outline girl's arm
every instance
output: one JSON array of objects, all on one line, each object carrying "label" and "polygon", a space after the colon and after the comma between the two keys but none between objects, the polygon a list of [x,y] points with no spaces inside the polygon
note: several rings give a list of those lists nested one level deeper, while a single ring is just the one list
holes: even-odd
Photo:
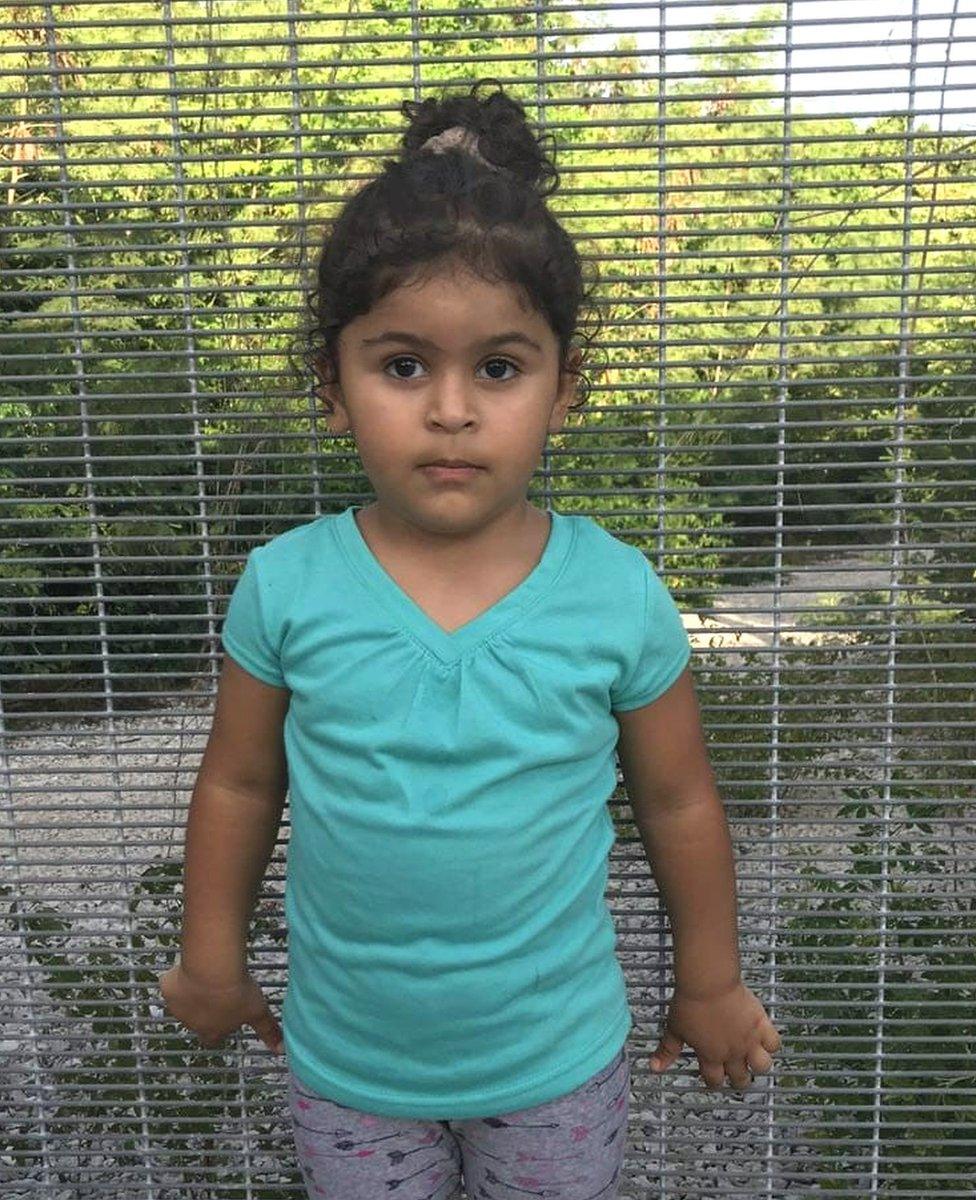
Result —
[{"label": "girl's arm", "polygon": [[690,668],[686,669],[661,697],[642,708],[614,713],[620,728],[618,751],[627,793],[648,860],[668,912],[674,941],[676,987],[688,995],[704,997],[732,989],[740,980],[736,890],[732,845],[724,811],[708,756]]},{"label": "girl's arm", "polygon": [[735,1089],[746,1090],[754,1074],[767,1073],[782,1042],[759,1001],[741,980],[738,944],[736,886],[731,838],[707,752],[690,668],[686,669],[663,695],[641,708],[614,713],[620,727],[618,750],[625,784],[647,857],[668,911],[674,940],[675,984],[666,1025],[650,1064],[660,1072],[676,1060],[686,1042],[696,1051],[703,1080],[712,1089],[721,1088],[727,1075]]},{"label": "girl's arm", "polygon": [[283,733],[284,718],[290,701],[290,691],[262,683],[225,655],[218,691],[212,728],[192,795],[186,830],[184,877],[184,908],[181,965],[193,979],[215,986],[237,982],[246,974],[246,938],[255,900],[276,841],[288,785]]},{"label": "girl's arm", "polygon": [[197,982],[217,987],[239,982],[247,973],[247,936],[257,894],[275,845],[283,808],[273,797],[237,790],[201,778],[194,789],[187,822],[184,873],[183,922],[180,962],[185,972]]}]

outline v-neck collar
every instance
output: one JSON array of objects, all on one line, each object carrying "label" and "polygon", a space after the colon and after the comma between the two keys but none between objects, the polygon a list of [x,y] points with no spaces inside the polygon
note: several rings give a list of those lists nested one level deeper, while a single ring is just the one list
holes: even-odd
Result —
[{"label": "v-neck collar", "polygon": [[453,663],[527,609],[553,584],[566,559],[575,527],[571,519],[548,508],[550,527],[548,539],[539,560],[529,573],[512,589],[478,615],[451,632],[442,628],[405,592],[374,555],[355,521],[355,512],[362,509],[363,505],[351,505],[337,516],[334,527],[339,543],[351,565],[374,596],[431,653],[446,663]]}]

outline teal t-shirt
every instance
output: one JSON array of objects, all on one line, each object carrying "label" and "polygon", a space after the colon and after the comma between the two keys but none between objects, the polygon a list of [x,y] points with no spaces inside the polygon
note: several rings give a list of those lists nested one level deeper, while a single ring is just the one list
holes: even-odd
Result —
[{"label": "teal t-shirt", "polygon": [[449,634],[422,610],[380,564],[358,529],[354,505],[287,531],[251,551],[230,599],[222,631],[225,652],[256,678],[292,692],[284,726],[291,821],[285,896],[289,974],[281,1021],[289,1066],[311,1091],[366,1112],[447,1120],[496,1115],[540,1104],[571,1091],[614,1059],[633,1025],[605,892],[614,825],[606,803],[616,786],[617,725],[612,712],[647,705],[671,685],[689,661],[690,645],[675,602],[640,550],[614,537],[588,516],[555,513],[542,557],[521,583],[476,617]]}]

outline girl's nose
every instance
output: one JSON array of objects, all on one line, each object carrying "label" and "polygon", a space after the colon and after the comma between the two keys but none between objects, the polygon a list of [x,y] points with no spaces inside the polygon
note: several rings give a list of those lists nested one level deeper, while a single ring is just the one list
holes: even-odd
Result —
[{"label": "girl's nose", "polygon": [[477,415],[477,402],[473,392],[473,384],[470,378],[463,378],[460,373],[449,372],[444,374],[430,385],[427,399],[428,405],[428,417],[446,425],[461,425],[475,419]]}]

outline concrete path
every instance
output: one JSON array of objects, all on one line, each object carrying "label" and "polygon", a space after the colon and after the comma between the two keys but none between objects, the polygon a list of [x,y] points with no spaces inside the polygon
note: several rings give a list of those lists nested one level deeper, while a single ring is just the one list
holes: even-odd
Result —
[{"label": "concrete path", "polygon": [[[777,619],[781,644],[808,644],[821,642],[825,636],[823,631],[810,628],[811,609],[843,608],[848,596],[861,591],[885,591],[890,585],[893,573],[888,566],[864,558],[820,564],[788,571],[784,574],[778,596],[771,580],[745,588],[725,592],[715,597],[711,616],[685,612],[684,621],[693,645],[706,648],[733,645],[744,647],[771,647],[774,643]],[[849,634],[831,631],[831,639],[849,639]]]}]

